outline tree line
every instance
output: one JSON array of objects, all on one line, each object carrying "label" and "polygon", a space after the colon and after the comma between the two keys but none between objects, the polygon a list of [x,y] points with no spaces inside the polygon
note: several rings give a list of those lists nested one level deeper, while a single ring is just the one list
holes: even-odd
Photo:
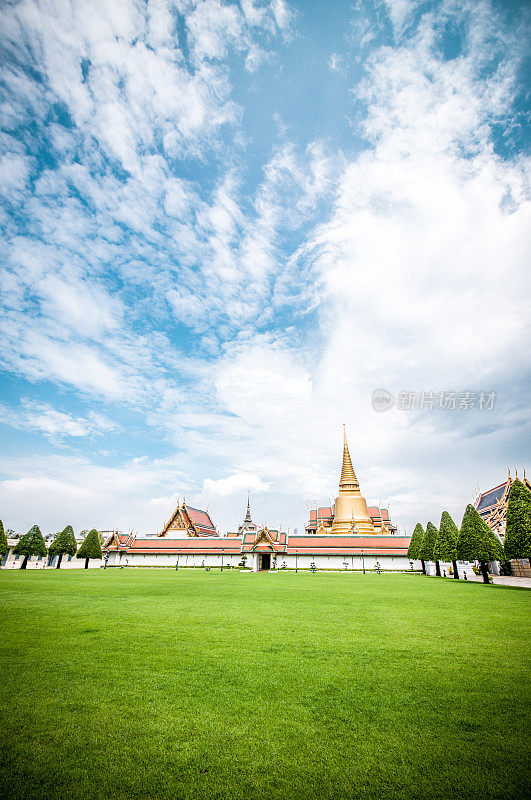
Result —
[{"label": "tree line", "polygon": [[468,504],[459,530],[448,512],[443,512],[438,530],[433,523],[428,522],[425,531],[420,523],[416,525],[411,538],[407,555],[411,560],[421,560],[422,572],[426,572],[425,562],[430,561],[435,563],[436,575],[440,576],[440,562],[452,562],[453,578],[459,579],[457,561],[478,561],[484,582],[489,583],[488,564],[493,561],[504,561],[518,558],[531,560],[531,493],[523,483],[516,478],[510,489],[507,511],[505,540],[503,545],[496,535],[487,525],[473,505]]},{"label": "tree line", "polygon": [[[79,548],[71,525],[67,525],[55,538],[48,549],[39,527],[35,524],[18,542],[13,551],[15,555],[23,556],[20,569],[26,569],[28,561],[31,556],[44,557],[48,555],[57,557],[56,569],[59,569],[64,555],[75,556],[80,559],[85,559],[85,569],[88,569],[89,559],[102,559],[102,553],[100,535],[96,529],[92,529],[85,538]],[[4,557],[9,549],[2,522],[0,519],[0,558]]]}]

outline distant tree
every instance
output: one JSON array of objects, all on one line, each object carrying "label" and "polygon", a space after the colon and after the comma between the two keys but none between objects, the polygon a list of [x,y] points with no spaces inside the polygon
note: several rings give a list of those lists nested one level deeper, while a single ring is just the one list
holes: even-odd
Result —
[{"label": "distant tree", "polygon": [[71,525],[67,525],[62,532],[57,534],[49,549],[49,555],[58,557],[56,569],[59,569],[61,564],[62,558],[65,554],[72,556],[76,554],[77,548],[77,542],[75,538],[73,529]]},{"label": "distant tree", "polygon": [[531,564],[531,493],[521,481],[517,479],[513,483],[510,490],[507,511],[506,531],[504,543],[504,548],[507,559],[529,559]]},{"label": "distant tree", "polygon": [[457,555],[460,560],[479,561],[484,583],[489,583],[488,570],[488,563],[492,561],[505,561],[505,555],[500,541],[487,525],[473,506],[469,504],[466,509],[463,518],[457,546]]},{"label": "distant tree", "polygon": [[8,552],[9,548],[2,521],[0,519],[0,559],[3,559]]},{"label": "distant tree", "polygon": [[24,558],[20,569],[26,569],[29,558],[34,555],[45,557],[47,552],[45,542],[38,526],[34,525],[18,542],[13,551],[15,555],[23,555]]},{"label": "distant tree", "polygon": [[420,523],[417,523],[411,537],[407,553],[407,557],[412,560],[421,560],[422,571],[425,575],[425,563],[420,554],[423,540],[425,535],[425,531]]},{"label": "distant tree", "polygon": [[455,579],[459,579],[457,563],[457,544],[459,536],[459,530],[447,511],[442,513],[439,531],[434,546],[434,556],[437,560],[446,562],[451,561],[453,566],[453,574]]},{"label": "distant tree", "polygon": [[[420,550],[420,558],[425,561],[434,561],[434,545],[438,532],[436,527],[430,522],[427,523],[425,535]],[[437,574],[440,575],[440,568],[437,561],[436,566]]]},{"label": "distant tree", "polygon": [[100,539],[98,531],[93,528],[86,536],[77,553],[77,558],[85,558],[85,569],[87,569],[89,564],[90,559],[102,559],[102,553]]}]

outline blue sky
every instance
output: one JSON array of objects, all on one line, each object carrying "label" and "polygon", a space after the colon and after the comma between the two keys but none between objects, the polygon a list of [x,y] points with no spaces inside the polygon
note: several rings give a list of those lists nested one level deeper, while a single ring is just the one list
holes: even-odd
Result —
[{"label": "blue sky", "polygon": [[[209,509],[220,530],[233,529],[244,513],[248,489],[256,521],[301,529],[314,502],[327,503],[337,491],[343,422],[347,424],[352,458],[367,500],[387,505],[402,531],[448,510],[458,519],[476,491],[500,482],[510,467],[529,465],[529,108],[528,15],[525,3],[386,0],[319,2],[188,0],[20,0],[0,7],[1,383],[0,426],[3,448],[0,477],[0,512],[6,526],[24,531],[37,521],[47,533],[71,522],[77,528],[160,529],[178,498]],[[415,408],[374,412],[371,400],[374,389],[416,393]],[[474,408],[419,407],[421,392],[472,392]],[[480,393],[496,392],[494,408],[478,408]]]}]

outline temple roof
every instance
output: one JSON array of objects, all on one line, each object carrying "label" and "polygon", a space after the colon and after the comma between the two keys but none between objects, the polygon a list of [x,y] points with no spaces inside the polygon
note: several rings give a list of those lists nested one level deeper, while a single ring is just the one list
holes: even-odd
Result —
[{"label": "temple roof", "polygon": [[191,507],[184,502],[178,504],[172,515],[158,536],[166,536],[168,532],[172,530],[185,528],[189,531],[189,535],[218,537],[218,533],[207,511]]},{"label": "temple roof", "polygon": [[242,541],[242,552],[261,552],[276,551],[285,552],[287,537],[286,533],[275,530],[269,530],[266,526],[262,530],[255,532],[249,532],[244,534]]},{"label": "temple roof", "polygon": [[303,555],[342,555],[346,556],[365,555],[376,555],[405,556],[410,542],[409,537],[380,535],[372,536],[359,535],[291,536],[283,532],[264,529],[257,533],[246,533],[243,538],[199,537],[167,538],[136,538],[132,536],[127,537],[128,541],[117,548],[115,544],[103,545],[106,552],[120,549],[126,552],[149,555],[160,554],[184,555],[189,554],[231,554],[259,552],[272,552]]},{"label": "temple roof", "polygon": [[480,495],[477,506],[477,510],[480,512],[485,510],[496,504],[504,495],[507,485],[507,480],[505,482],[496,487],[485,492]]},{"label": "temple roof", "polygon": [[148,554],[166,553],[175,554],[197,553],[202,554],[228,552],[237,553],[241,552],[241,543],[239,539],[223,539],[217,537],[185,537],[177,539],[163,537],[144,539],[135,539],[128,548],[129,552]]},{"label": "temple roof", "polygon": [[211,531],[215,534],[216,533],[214,525],[207,511],[197,509],[186,505],[186,509],[189,517],[194,524],[196,528],[199,528],[204,531]]}]

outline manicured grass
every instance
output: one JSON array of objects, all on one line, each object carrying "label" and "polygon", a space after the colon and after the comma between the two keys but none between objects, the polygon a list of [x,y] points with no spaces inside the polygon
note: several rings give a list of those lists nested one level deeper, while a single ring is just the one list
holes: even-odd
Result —
[{"label": "manicured grass", "polygon": [[79,798],[242,798],[421,798],[527,798],[529,794],[529,616],[531,593],[523,590],[398,574],[249,574],[160,570],[2,571],[0,578],[2,621],[0,651],[2,697],[0,797],[73,800]]}]

